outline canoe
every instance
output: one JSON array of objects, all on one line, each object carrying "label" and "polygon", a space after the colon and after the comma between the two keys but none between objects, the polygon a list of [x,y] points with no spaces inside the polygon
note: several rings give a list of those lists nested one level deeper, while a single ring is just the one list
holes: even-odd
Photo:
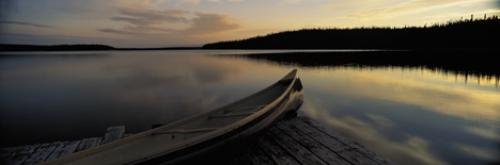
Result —
[{"label": "canoe", "polygon": [[294,69],[280,80],[268,87],[252,95],[235,102],[212,111],[201,114],[166,125],[135,134],[119,140],[90,149],[71,154],[52,161],[45,162],[45,164],[164,164],[181,163],[211,152],[228,144],[233,143],[252,136],[263,130],[278,120],[290,114],[295,114],[297,110],[303,102],[302,85],[300,80],[297,76],[297,70]]}]

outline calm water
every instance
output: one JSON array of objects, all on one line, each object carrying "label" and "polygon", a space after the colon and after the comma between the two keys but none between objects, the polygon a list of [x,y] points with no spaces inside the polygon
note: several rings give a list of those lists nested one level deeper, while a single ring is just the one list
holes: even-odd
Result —
[{"label": "calm water", "polygon": [[[127,132],[136,132],[150,128],[152,124],[167,123],[201,112],[210,110],[244,97],[267,86],[288,72],[293,66],[280,65],[270,62],[249,59],[214,56],[220,54],[248,53],[250,51],[157,51],[121,52],[108,52],[25,53],[0,57],[0,116],[1,146],[8,146],[54,140],[71,139],[102,135],[106,127],[114,125],[127,125]],[[500,90],[495,79],[470,77],[422,69],[394,67],[389,68],[331,67],[299,68],[305,91],[305,103],[300,110],[302,114],[315,118],[345,135],[361,143],[381,155],[399,164],[484,164],[498,161],[500,141]]]}]

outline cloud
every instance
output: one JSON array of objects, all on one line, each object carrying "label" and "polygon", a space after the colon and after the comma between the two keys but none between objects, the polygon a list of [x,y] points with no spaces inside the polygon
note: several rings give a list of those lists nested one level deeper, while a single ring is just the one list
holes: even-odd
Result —
[{"label": "cloud", "polygon": [[241,2],[244,0],[169,0],[172,1],[179,1],[181,3],[195,5],[197,5],[203,2],[220,3],[230,3]]},{"label": "cloud", "polygon": [[96,30],[101,32],[125,35],[184,35],[188,36],[197,35],[204,35],[227,31],[236,29],[241,26],[232,19],[226,15],[210,13],[201,13],[197,12],[195,13],[182,10],[159,10],[144,8],[138,8],[118,7],[119,15],[111,17],[110,20],[119,23],[125,23],[124,25],[112,28],[101,28]]},{"label": "cloud", "polygon": [[140,1],[122,0],[113,0],[116,2],[115,3],[129,6],[142,7],[146,6],[148,7],[161,6],[180,7],[185,6],[183,7],[190,6],[195,6],[199,5],[203,3],[236,3],[245,1],[243,0],[144,0]]},{"label": "cloud", "polygon": [[164,22],[175,23],[184,23],[188,21],[186,17],[188,14],[188,12],[180,10],[171,10],[159,11],[151,10],[137,9],[123,8],[119,10],[121,15],[110,18],[115,21],[120,21],[127,22],[134,25],[139,26],[144,26],[162,23]]},{"label": "cloud", "polygon": [[197,13],[196,15],[197,17],[191,20],[193,25],[189,28],[183,31],[184,33],[189,34],[201,34],[214,33],[236,29],[240,27],[240,25],[232,21],[228,16],[224,15],[217,14],[213,14]]},{"label": "cloud", "polygon": [[54,28],[54,26],[47,25],[34,23],[18,21],[0,21],[0,24],[15,25],[26,26],[40,28]]},{"label": "cloud", "polygon": [[293,4],[297,4],[302,2],[305,0],[280,0],[286,3]]},{"label": "cloud", "polygon": [[[461,6],[470,6],[476,4],[484,4],[493,0],[410,0],[408,1],[402,1],[394,3],[389,6],[387,4],[382,6],[378,4],[388,3],[390,1],[384,1],[371,4],[373,5],[368,5],[368,9],[362,11],[351,13],[350,16],[357,18],[377,18],[392,17],[410,14],[422,13],[434,10],[441,10],[445,8],[455,8]],[[466,14],[465,12],[461,14]]]},{"label": "cloud", "polygon": [[108,33],[111,33],[125,35],[138,35],[142,33],[139,33],[131,32],[127,31],[114,29],[108,28],[104,28],[102,29],[97,29],[97,31]]},{"label": "cloud", "polygon": [[189,12],[181,10],[166,10],[162,11],[139,8],[119,8],[119,15],[111,17],[110,20],[116,23],[122,23],[126,24],[117,28],[102,28],[97,31],[103,32],[126,35],[135,35],[156,34],[176,32],[175,28],[169,28],[172,26],[177,26],[190,23],[189,18],[187,18],[191,16]]}]

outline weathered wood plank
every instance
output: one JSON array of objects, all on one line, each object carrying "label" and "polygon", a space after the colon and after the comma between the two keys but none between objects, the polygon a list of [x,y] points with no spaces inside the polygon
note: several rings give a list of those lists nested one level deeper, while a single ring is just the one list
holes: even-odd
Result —
[{"label": "weathered wood plank", "polygon": [[76,152],[91,148],[98,146],[100,143],[102,138],[100,137],[95,137],[91,138],[87,138],[82,140],[81,141],[75,150],[75,152]]},{"label": "weathered wood plank", "polygon": [[349,146],[351,151],[360,153],[360,154],[365,156],[378,163],[379,164],[387,164],[391,163],[382,158],[370,150],[369,150],[362,145],[356,142],[354,142],[340,135],[335,131],[324,126],[316,121],[314,121],[309,118],[303,117],[301,117],[297,119],[304,121],[304,123],[308,124],[323,132],[327,134],[331,137],[336,139],[341,142]]},{"label": "weathered wood plank", "polygon": [[35,144],[33,145],[27,145],[20,148],[20,150],[18,150],[15,152],[15,156],[16,155],[31,154],[32,153],[42,144]]},{"label": "weathered wood plank", "polygon": [[349,161],[354,164],[369,165],[379,165],[380,163],[375,161],[369,157],[360,153],[355,150],[357,149],[348,149],[340,152],[340,155],[345,158]]},{"label": "weathered wood plank", "polygon": [[327,134],[331,137],[345,144],[350,146],[351,148],[355,148],[368,152],[372,156],[376,156],[376,154],[370,151],[360,144],[356,142],[350,140],[340,135],[335,131],[326,127],[318,122],[306,117],[300,117],[299,120],[301,120],[305,123],[310,125],[323,132]]},{"label": "weathered wood plank", "polygon": [[374,161],[374,160],[367,156],[359,153],[350,146],[347,145],[339,141],[335,140],[329,135],[325,133],[320,131],[319,129],[308,124],[304,122],[294,122],[294,126],[296,125],[299,129],[301,131],[316,140],[320,143],[324,145],[333,151],[337,153],[343,158],[352,164],[360,164],[364,165],[373,164],[379,164],[379,162]]},{"label": "weathered wood plank", "polygon": [[45,160],[44,158],[44,161],[47,160],[55,159],[58,155],[59,157],[59,154],[67,143],[70,143],[67,141],[62,141],[64,142],[60,142],[56,147],[50,154]]},{"label": "weathered wood plank", "polygon": [[41,145],[35,150],[33,154],[30,155],[28,159],[24,160],[26,161],[22,163],[25,164],[36,164],[40,162],[45,161],[52,152],[58,147],[63,144],[60,142],[56,142],[52,143],[46,143]]},{"label": "weathered wood plank", "polygon": [[51,153],[47,159],[47,160],[51,160],[56,159],[64,155],[72,153],[75,151],[81,141],[77,140],[78,141],[67,141],[63,143],[65,145],[62,145],[57,148]]},{"label": "weathered wood plank", "polygon": [[253,145],[249,147],[248,153],[249,159],[251,163],[251,164],[258,165],[275,165],[274,161],[267,155],[263,152],[261,148],[260,149],[257,145]]},{"label": "weathered wood plank", "polygon": [[381,157],[370,150],[367,149],[362,146],[363,145],[357,144],[362,147],[358,148],[354,148],[354,150],[355,150],[363,155],[370,157],[371,159],[377,162],[379,163],[377,164],[392,164],[392,163],[388,161],[388,160]]},{"label": "weathered wood plank", "polygon": [[270,138],[265,135],[258,140],[258,145],[262,150],[265,154],[269,155],[276,164],[281,165],[298,165],[300,164],[294,157],[290,155],[279,146],[273,142]]},{"label": "weathered wood plank", "polygon": [[353,142],[340,135],[335,131],[331,131],[331,130],[325,127],[325,125],[319,123],[310,119],[311,118],[303,117],[298,117],[297,120],[299,120],[316,128],[322,131],[327,134],[331,137],[338,140],[339,141],[349,145],[355,146],[351,144]]},{"label": "weathered wood plank", "polygon": [[125,126],[112,126],[114,127],[109,127],[108,126],[107,131],[104,136],[102,142],[101,140],[101,144],[105,144],[119,139],[123,137],[123,135],[125,132]]},{"label": "weathered wood plank", "polygon": [[280,122],[282,123],[278,123],[276,127],[282,130],[284,133],[289,135],[305,147],[312,151],[315,155],[329,164],[344,165],[349,165],[349,163],[337,154],[338,153],[333,152],[329,149],[306,135],[300,134],[295,130],[291,128],[290,127],[290,122]]},{"label": "weathered wood plank", "polygon": [[36,144],[34,145],[27,145],[19,147],[12,147],[3,151],[8,152],[10,153],[4,155],[8,156],[4,158],[2,158],[5,162],[3,163],[10,165],[21,165],[25,160],[29,158],[29,157],[36,149],[41,144]]},{"label": "weathered wood plank", "polygon": [[329,148],[333,151],[338,153],[339,152],[343,150],[351,148],[351,147],[335,139],[325,135],[324,133],[317,130],[305,123],[298,120],[294,120],[293,123],[290,123],[290,128],[294,129],[302,134],[306,135],[313,138],[314,139],[322,144],[329,146]]},{"label": "weathered wood plank", "polygon": [[314,165],[326,165],[326,163],[319,158],[306,148],[304,147],[299,143],[280,131],[276,128],[272,126],[267,133],[269,137],[272,137],[275,142],[291,155],[295,157],[301,164]]}]

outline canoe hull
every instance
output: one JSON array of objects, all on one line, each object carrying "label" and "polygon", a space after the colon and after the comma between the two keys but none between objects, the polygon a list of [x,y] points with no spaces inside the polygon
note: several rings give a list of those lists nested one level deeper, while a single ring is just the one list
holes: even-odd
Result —
[{"label": "canoe hull", "polygon": [[233,131],[228,133],[221,137],[215,138],[202,144],[190,147],[176,153],[174,153],[139,163],[140,164],[191,164],[206,163],[212,160],[220,161],[222,159],[227,159],[227,157],[238,153],[234,151],[240,150],[240,147],[245,147],[250,143],[254,142],[252,138],[260,135],[258,134],[279,120],[288,116],[295,116],[298,110],[303,103],[304,98],[302,90],[302,85],[300,79],[297,78],[291,90],[282,101],[265,114],[261,116],[257,119]]},{"label": "canoe hull", "polygon": [[296,114],[297,110],[303,102],[302,85],[300,80],[297,76],[297,70],[293,70],[280,80],[268,87],[252,95],[233,103],[212,111],[200,114],[162,126],[135,134],[128,137],[87,150],[81,151],[43,164],[170,164],[183,163],[195,161],[201,161],[209,155],[216,155],[232,153],[242,148],[235,148],[235,150],[226,152],[215,152],[218,150],[233,146],[237,146],[258,133],[268,127],[276,121],[290,114]]}]

